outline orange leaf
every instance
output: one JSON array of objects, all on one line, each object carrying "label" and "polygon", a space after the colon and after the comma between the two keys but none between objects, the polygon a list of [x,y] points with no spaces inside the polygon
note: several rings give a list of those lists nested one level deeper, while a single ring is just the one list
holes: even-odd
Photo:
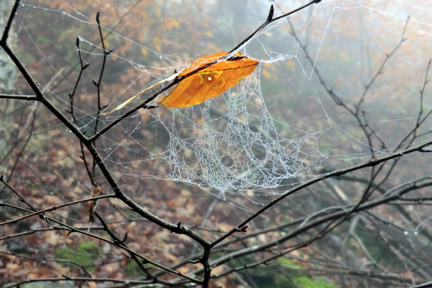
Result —
[{"label": "orange leaf", "polygon": [[170,94],[157,103],[169,107],[174,107],[181,108],[199,104],[210,98],[218,96],[228,89],[238,84],[240,80],[244,78],[253,72],[257,66],[258,61],[250,59],[238,53],[227,59],[216,63],[195,73],[192,72],[224,56],[227,52],[223,52],[212,55],[203,57],[198,59],[178,74],[179,77],[186,76],[191,73],[193,74],[183,80],[172,90]]},{"label": "orange leaf", "polygon": [[[158,82],[148,87],[119,105],[112,110],[108,112],[101,113],[101,115],[107,115],[121,109],[133,101],[137,97],[150,89],[168,81],[172,81],[179,77],[186,76],[170,93],[157,103],[169,107],[182,108],[199,104],[210,98],[218,96],[228,89],[238,84],[240,80],[252,73],[256,68],[258,61],[250,59],[240,53],[238,53],[225,60],[215,63],[204,69],[202,67],[216,61],[228,53],[226,52],[220,52],[213,55],[201,57],[180,72]],[[202,69],[194,73],[198,69]]]}]

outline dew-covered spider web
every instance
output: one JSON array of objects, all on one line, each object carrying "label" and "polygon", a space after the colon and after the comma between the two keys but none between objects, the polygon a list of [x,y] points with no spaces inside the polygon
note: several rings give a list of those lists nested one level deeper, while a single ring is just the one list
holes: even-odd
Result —
[{"label": "dew-covered spider web", "polygon": [[[325,172],[355,164],[371,157],[392,153],[400,136],[391,135],[385,146],[378,141],[368,142],[357,120],[330,95],[332,91],[341,95],[340,102],[354,110],[365,87],[374,76],[386,53],[395,47],[402,35],[407,16],[395,3],[386,5],[371,1],[325,1],[270,24],[238,50],[244,55],[260,61],[257,70],[220,96],[189,108],[169,108],[141,109],[121,121],[97,139],[96,146],[107,166],[124,187],[140,184],[144,186],[154,180],[191,184],[225,197],[227,192],[248,194],[283,191]],[[299,6],[303,1],[256,1],[251,4],[234,4],[230,11],[213,1],[203,5],[188,3],[192,8],[179,9],[182,1],[167,1],[165,8],[153,8],[144,3],[125,5],[115,13],[109,6],[102,9],[100,18],[106,51],[114,50],[105,58],[95,17],[97,11],[86,11],[77,3],[60,1],[57,5],[23,1],[17,15],[16,24],[19,37],[23,38],[32,57],[39,59],[43,71],[38,84],[60,110],[67,110],[70,105],[69,93],[73,91],[79,70],[78,51],[89,66],[84,72],[75,92],[74,113],[80,130],[89,136],[109,125],[161,88],[154,87],[121,110],[109,115],[98,116],[97,98],[100,94],[101,107],[115,107],[143,89],[180,71],[199,57],[229,50],[240,42],[266,19],[270,4],[275,5],[275,17]],[[385,106],[399,97],[405,102],[404,92],[389,94],[382,93],[388,88],[390,75],[383,74],[383,83],[366,91],[372,95],[361,103],[367,115],[360,113],[359,120],[374,126],[375,133],[403,123],[408,126],[414,122],[418,111],[406,109],[404,113],[382,113]],[[35,16],[71,27],[60,35],[52,33],[63,46],[57,49],[63,54],[64,63],[52,62],[50,54],[55,47],[45,45],[43,36],[31,24]],[[58,164],[79,161],[80,149],[73,145]],[[414,21],[413,29],[429,31],[431,26]],[[380,29],[389,26],[388,37],[380,39]],[[406,66],[409,58],[398,58],[399,65]],[[352,28],[340,24],[351,20]],[[185,19],[192,12],[198,19]],[[99,93],[94,84],[100,81],[101,87]],[[78,36],[80,44],[79,50],[74,45]],[[103,77],[98,79],[103,65]],[[390,62],[386,68],[395,69]],[[419,75],[421,68],[411,74]],[[235,17],[241,10],[243,17]],[[103,17],[112,13],[115,17]],[[412,92],[413,87],[403,89]]]},{"label": "dew-covered spider web", "polygon": [[[117,160],[113,161],[138,177],[151,178],[155,177],[193,184],[203,188],[212,188],[220,191],[235,190],[251,190],[267,188],[275,188],[306,173],[326,157],[318,151],[317,142],[321,131],[310,133],[298,130],[295,138],[285,138],[278,130],[275,121],[267,109],[260,85],[260,67],[254,73],[216,99],[210,99],[200,106],[180,109],[175,107],[167,116],[167,108],[162,108],[149,111],[142,110],[137,114],[141,117],[148,117],[152,119],[150,123],[157,126],[157,133],[165,134],[163,146],[158,146],[155,150],[151,150],[138,141],[134,135],[138,130],[143,129],[142,123],[138,123],[131,129],[124,128],[124,132],[127,136],[123,143],[133,140],[137,146],[133,152],[146,156],[146,159],[137,159],[132,162],[153,161],[166,163],[168,168],[164,173],[154,170],[152,175],[141,174],[139,170],[127,168],[131,163],[121,163]],[[105,148],[109,151],[116,151],[121,148],[118,143],[104,137]],[[113,162],[112,154],[108,154],[104,160]],[[107,116],[105,120],[115,119],[116,117]],[[312,167],[305,164],[306,159]]]},{"label": "dew-covered spider web", "polygon": [[[317,141],[317,135],[313,133],[306,133],[298,138],[288,139],[284,137],[277,131],[274,121],[266,107],[259,84],[259,72],[249,77],[227,93],[218,101],[220,105],[224,105],[226,109],[214,111],[211,100],[194,111],[194,115],[189,115],[180,110],[174,111],[172,121],[167,125],[163,122],[170,139],[167,145],[167,150],[160,155],[161,159],[170,163],[170,172],[168,177],[174,180],[190,183],[223,191],[278,187],[283,181],[297,177],[309,170],[305,164],[305,160],[309,158],[313,161],[320,160],[322,156],[317,150],[307,151],[304,144],[309,141],[313,142]],[[194,131],[195,137],[191,137],[189,133],[183,135],[182,130],[189,131]],[[199,119],[198,125],[195,119]]]}]

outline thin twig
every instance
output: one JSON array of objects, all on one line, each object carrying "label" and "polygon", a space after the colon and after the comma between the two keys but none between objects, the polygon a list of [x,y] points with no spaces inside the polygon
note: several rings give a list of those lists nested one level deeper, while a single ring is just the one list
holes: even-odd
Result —
[{"label": "thin twig", "polygon": [[[152,283],[151,281],[139,280],[134,280],[110,278],[85,277],[76,277],[64,275],[64,277],[50,278],[37,278],[29,279],[19,282],[20,283],[9,284],[3,287],[6,288],[21,287],[25,284],[41,282],[65,282],[69,281],[84,282],[93,282],[100,283],[107,282],[118,283],[122,283],[128,287],[129,285],[140,284],[148,284]],[[154,287],[158,287],[156,284]],[[145,286],[148,287],[150,286]]]},{"label": "thin twig", "polygon": [[100,199],[111,198],[115,197],[115,194],[105,194],[107,195],[102,195],[94,197],[82,199],[65,203],[56,205],[45,209],[39,210],[33,212],[15,219],[14,219],[0,223],[0,226],[11,224],[13,224],[19,221],[35,216],[39,216],[45,214],[46,212],[50,212],[62,208],[74,205],[81,203],[85,203],[91,201],[99,200]]},{"label": "thin twig", "polygon": [[[53,226],[51,227],[34,229],[22,232],[13,234],[9,234],[0,238],[0,241],[9,240],[15,238],[17,238],[30,235],[37,233],[45,232],[58,231],[69,231],[69,229],[63,227]],[[92,230],[96,230],[103,231],[105,227],[97,226],[92,226]],[[84,227],[78,228],[80,227],[75,227],[76,229],[85,231],[88,230],[88,227]]]},{"label": "thin twig", "polygon": [[[79,59],[80,65],[80,71],[72,91],[69,95],[70,101],[70,111],[68,111],[71,115],[74,122],[76,126],[78,126],[78,122],[74,112],[74,100],[77,88],[85,69],[91,64],[89,63],[84,64],[84,61],[81,54],[79,37],[77,37],[76,42],[77,51]],[[80,139],[80,143],[81,157],[84,163],[84,166],[86,170],[88,176],[94,188],[95,187],[98,186],[97,185],[94,178],[94,174],[90,169],[85,152],[84,151],[84,145],[82,141]]]},{"label": "thin twig", "polygon": [[[432,110],[431,108],[427,114],[423,116],[424,95],[426,88],[426,87],[429,82],[429,78],[428,78],[431,65],[431,60],[429,60],[426,69],[422,87],[419,91],[420,95],[419,108],[419,114],[418,114],[415,126],[400,142],[395,151],[399,150],[402,147],[410,147],[415,140],[416,140],[420,126],[432,115]],[[411,139],[408,144],[405,144],[405,141],[411,137]]]},{"label": "thin twig", "polygon": [[0,182],[1,182],[10,190],[17,196],[20,201],[24,203],[29,207],[35,212],[37,212],[37,210],[33,205],[20,195],[20,193],[19,193],[5,181],[3,175],[1,175],[0,178]]},{"label": "thin twig", "polygon": [[[98,131],[100,118],[100,114],[102,109],[101,102],[101,89],[102,81],[105,69],[107,58],[107,56],[111,54],[113,50],[108,51],[106,48],[99,17],[100,13],[98,12],[96,16],[96,20],[98,27],[99,34],[103,52],[102,64],[101,67],[98,80],[93,80],[93,84],[96,86],[97,90],[97,109],[94,130],[95,135]],[[93,157],[92,173],[94,176],[96,167],[96,162],[94,158]],[[94,145],[96,149],[96,142],[94,142]]]},{"label": "thin twig", "polygon": [[5,99],[14,100],[12,99],[18,100],[35,101],[39,100],[38,99],[35,95],[22,95],[4,94],[0,94],[0,99]]}]

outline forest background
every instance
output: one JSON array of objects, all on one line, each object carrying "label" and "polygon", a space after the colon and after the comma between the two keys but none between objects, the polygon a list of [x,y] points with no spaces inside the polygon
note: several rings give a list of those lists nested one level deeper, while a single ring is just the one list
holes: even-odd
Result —
[{"label": "forest background", "polygon": [[318,1],[298,12],[268,25],[239,50],[244,56],[261,61],[256,71],[236,87],[203,104],[188,108],[141,109],[125,118],[118,118],[147,98],[145,94],[124,109],[106,117],[99,114],[106,106],[117,105],[145,88],[183,69],[197,58],[232,49],[269,18],[270,5],[274,6],[274,18],[308,3],[304,1],[153,1],[42,1],[0,2],[2,33],[0,60],[0,208],[0,283],[4,286],[37,287],[127,287],[348,287],[418,287],[431,279],[431,193],[430,154],[432,142],[429,116],[432,112],[429,84],[432,4],[407,1]]}]

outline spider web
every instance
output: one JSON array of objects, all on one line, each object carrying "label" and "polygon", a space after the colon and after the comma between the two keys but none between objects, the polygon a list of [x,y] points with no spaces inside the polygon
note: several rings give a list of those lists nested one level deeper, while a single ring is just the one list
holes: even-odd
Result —
[{"label": "spider web", "polygon": [[[158,149],[151,151],[137,140],[134,152],[168,166],[167,173],[159,175],[159,171],[152,171],[156,174],[146,175],[127,167],[130,163],[119,163],[110,152],[104,160],[119,164],[139,177],[155,177],[193,184],[203,188],[211,188],[224,192],[228,190],[253,190],[267,188],[274,188],[309,171],[305,161],[316,164],[326,157],[318,151],[316,144],[321,131],[310,133],[297,131],[300,136],[291,139],[282,136],[276,127],[275,122],[265,105],[260,84],[260,67],[256,72],[225,93],[217,99],[211,99],[196,107],[180,109],[172,109],[171,117],[166,117],[167,108],[156,109],[156,111],[140,111],[140,116],[146,115],[152,118],[151,124],[158,126],[157,133],[165,134],[163,141],[158,143]],[[127,136],[120,142],[135,141],[135,132],[144,128],[139,123],[130,131],[130,122],[123,130]],[[111,143],[112,137],[105,138],[106,149],[110,151],[121,149],[123,144],[118,145],[120,140]],[[146,159],[137,159],[138,163]],[[162,164],[155,163],[155,167]]]},{"label": "spider web", "polygon": [[[371,149],[380,155],[387,154],[390,149],[372,145],[358,134],[359,125],[348,119],[347,112],[341,110],[326,96],[314,69],[320,62],[329,63],[321,59],[321,55],[332,55],[326,48],[338,32],[333,31],[340,19],[362,12],[374,18],[384,18],[395,23],[394,40],[391,44],[385,43],[374,51],[382,52],[397,43],[406,18],[395,3],[391,9],[362,1],[325,1],[293,16],[290,20],[300,40],[310,44],[308,50],[312,61],[307,60],[297,38],[293,37],[288,20],[283,19],[271,24],[240,49],[241,53],[261,62],[255,72],[219,97],[211,99],[200,105],[181,109],[162,107],[150,110],[143,110],[123,120],[100,138],[96,148],[102,153],[105,162],[125,187],[137,181],[160,180],[179,182],[196,185],[224,198],[227,192],[234,193],[238,191],[249,197],[259,192],[283,190],[320,174],[322,169],[334,169],[357,163],[370,155]],[[127,84],[110,94],[110,84],[115,85],[116,78],[127,76],[116,74],[106,82],[102,95],[104,104],[114,107],[146,87],[161,80],[182,69],[199,57],[187,57],[160,52],[156,49],[104,26],[103,33],[111,34],[114,52],[109,55],[107,67],[121,67],[128,77]],[[78,92],[82,95],[90,94],[93,79],[98,73],[104,55],[100,42],[97,38],[97,25],[91,16],[75,7],[72,2],[58,10],[29,3],[23,3],[17,16],[20,33],[25,35],[33,45],[32,49],[40,56],[50,71],[53,79],[60,78],[62,84],[54,89],[52,83],[45,80],[41,85],[51,100],[60,108],[68,107],[69,99],[64,95],[73,88],[76,78],[64,76],[64,67],[60,68],[50,61],[48,52],[41,50],[37,37],[26,20],[28,12],[52,15],[91,32],[78,35],[81,43],[80,50],[88,62],[92,64],[79,86]],[[154,88],[114,115],[98,116],[95,102],[85,97],[75,108],[79,128],[90,134],[96,122],[103,128],[158,90]],[[369,117],[368,123],[395,125],[401,121],[407,123],[417,115],[413,113],[384,119],[376,113]],[[144,56],[154,60],[145,65],[142,57],[133,58],[128,53],[116,52],[126,43],[131,47],[144,52]],[[269,3],[248,11],[255,19],[265,20]],[[339,82],[339,91],[349,88],[352,96],[363,89],[362,83],[349,83]],[[60,166],[68,159],[77,159],[80,151],[71,149],[69,154],[59,161]],[[281,84],[278,97],[273,97],[271,86],[276,79]],[[345,68],[336,74],[336,83],[345,75]],[[365,105],[380,104],[386,100],[373,99]],[[363,74],[364,79],[370,79],[373,68]],[[260,23],[244,24],[251,31]],[[323,72],[334,73],[328,65],[323,67]],[[276,12],[280,13],[289,8],[277,6]],[[338,147],[338,143],[344,143],[348,148]],[[358,64],[353,63],[353,68],[359,70]],[[430,25],[421,25],[426,31]],[[292,75],[281,74],[291,70]],[[342,137],[343,141],[331,141]],[[243,38],[236,37],[238,43]]]}]

